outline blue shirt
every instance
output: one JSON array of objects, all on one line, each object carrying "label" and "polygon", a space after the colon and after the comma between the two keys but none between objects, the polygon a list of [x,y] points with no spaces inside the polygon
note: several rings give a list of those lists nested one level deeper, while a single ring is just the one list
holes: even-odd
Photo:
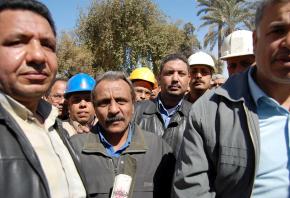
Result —
[{"label": "blue shirt", "polygon": [[168,109],[166,109],[163,104],[161,100],[160,99],[159,97],[158,99],[158,104],[161,115],[164,122],[165,129],[166,128],[167,128],[170,122],[171,117],[175,114],[180,107],[183,100],[183,98],[175,107]]},{"label": "blue shirt", "polygon": [[289,181],[290,168],[289,157],[289,111],[283,107],[275,100],[262,91],[258,85],[255,82],[252,76],[254,70],[252,67],[248,76],[248,81],[251,94],[257,106],[257,113],[259,118],[260,138],[260,154],[259,165],[254,183],[253,194],[253,198],[287,198],[290,196]]},{"label": "blue shirt", "polygon": [[99,131],[98,135],[99,133],[100,142],[102,143],[106,150],[108,155],[111,157],[120,157],[120,156],[125,149],[130,145],[132,137],[131,125],[129,125],[129,131],[128,136],[126,141],[119,149],[115,151],[113,146],[107,141],[102,133],[103,133],[99,127]]}]

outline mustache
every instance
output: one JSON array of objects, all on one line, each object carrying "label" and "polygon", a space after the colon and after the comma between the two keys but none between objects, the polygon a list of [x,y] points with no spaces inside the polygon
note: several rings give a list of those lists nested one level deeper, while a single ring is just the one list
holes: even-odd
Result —
[{"label": "mustache", "polygon": [[123,121],[126,119],[124,117],[120,116],[113,116],[115,117],[110,117],[106,118],[105,122],[109,123],[117,121]]},{"label": "mustache", "polygon": [[285,49],[285,48],[281,50],[279,51],[278,51],[272,55],[271,59],[271,63],[272,63],[280,59],[285,60],[289,60],[290,58],[290,49]]},{"label": "mustache", "polygon": [[193,83],[204,83],[204,81],[200,79],[196,79],[198,80],[194,80]]}]

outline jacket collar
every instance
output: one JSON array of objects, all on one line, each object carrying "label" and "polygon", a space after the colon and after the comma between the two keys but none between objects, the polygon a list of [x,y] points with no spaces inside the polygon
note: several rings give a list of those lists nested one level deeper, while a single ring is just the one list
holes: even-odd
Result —
[{"label": "jacket collar", "polygon": [[[149,101],[151,100],[145,101],[144,101],[146,104],[146,108],[144,110],[144,114],[149,114],[147,115],[160,113],[159,107],[159,103],[158,101],[159,95],[156,99]],[[186,110],[186,103],[190,103],[189,102],[183,99],[182,100],[182,101],[179,108],[178,108],[176,112],[178,112],[183,115],[186,115],[188,110],[187,108]]]},{"label": "jacket collar", "polygon": [[[251,71],[249,67],[245,72],[231,76],[225,83],[224,85],[216,89],[215,88],[215,93],[220,96],[224,97],[228,100],[234,102],[244,102],[246,106],[254,111],[255,111],[255,107],[256,107],[249,87],[248,78],[248,73]],[[256,71],[256,66],[253,66],[252,71],[253,69],[253,76]]]},{"label": "jacket collar", "polygon": [[219,87],[216,89],[215,90],[216,94],[220,95],[234,102],[240,101],[244,101],[250,94],[250,91],[248,83],[248,75],[249,69],[246,70],[246,71],[239,74],[233,75],[226,81],[224,85]]},{"label": "jacket collar", "polygon": [[[132,133],[132,140],[129,146],[122,154],[129,153],[144,153],[148,150],[148,146],[146,145],[144,136],[142,130],[135,124],[131,127]],[[105,148],[101,142],[98,133],[99,133],[98,126],[98,122],[92,129],[92,133],[89,133],[88,136],[86,143],[85,143],[82,151],[86,153],[101,153],[104,155],[108,156],[106,152]]]}]

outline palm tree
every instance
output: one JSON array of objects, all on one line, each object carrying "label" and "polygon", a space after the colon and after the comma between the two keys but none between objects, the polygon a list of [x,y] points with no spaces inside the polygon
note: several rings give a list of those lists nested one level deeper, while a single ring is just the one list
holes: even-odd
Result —
[{"label": "palm tree", "polygon": [[244,5],[245,8],[248,9],[249,14],[248,17],[249,18],[244,21],[246,27],[250,30],[254,30],[255,28],[255,15],[257,7],[258,6],[260,2],[259,1],[247,0],[246,1]]},{"label": "palm tree", "polygon": [[200,27],[209,26],[209,32],[205,35],[204,40],[204,47],[210,46],[210,50],[213,50],[214,46],[218,43],[218,57],[220,57],[221,53],[220,51],[223,38],[235,30],[240,28],[245,25],[245,21],[249,20],[249,13],[244,5],[245,0],[197,0],[200,9],[197,14],[198,16],[202,15],[201,18],[203,22]]}]

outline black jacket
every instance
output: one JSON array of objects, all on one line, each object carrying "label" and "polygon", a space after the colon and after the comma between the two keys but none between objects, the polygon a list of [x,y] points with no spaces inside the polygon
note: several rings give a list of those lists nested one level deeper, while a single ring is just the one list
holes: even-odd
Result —
[{"label": "black jacket", "polygon": [[162,139],[151,133],[142,131],[136,124],[131,128],[132,134],[132,139],[130,145],[122,152],[121,156],[117,158],[113,158],[108,155],[103,145],[100,141],[98,133],[98,127],[96,126],[92,129],[93,133],[78,134],[71,137],[70,141],[71,141],[80,159],[82,169],[85,175],[88,185],[87,191],[90,197],[107,198],[109,197],[113,186],[115,175],[122,174],[130,175],[133,179],[133,195],[131,192],[129,197],[140,198],[154,198],[170,197],[170,191],[172,184],[172,180],[174,169],[175,159],[168,144]]},{"label": "black jacket", "polygon": [[183,100],[180,107],[171,119],[169,124],[167,128],[165,128],[164,122],[161,114],[159,109],[158,100],[156,99],[152,101],[149,100],[137,102],[135,106],[135,110],[134,121],[143,129],[154,133],[163,138],[171,147],[175,156],[177,158],[182,140],[183,139],[183,135],[188,117],[189,112],[191,105],[187,100]]},{"label": "black jacket", "polygon": [[[51,197],[47,180],[43,171],[39,160],[32,146],[19,126],[5,109],[4,109],[0,103],[0,197],[18,198],[22,197],[37,198],[47,198]],[[54,126],[58,132],[65,145],[67,146],[75,163],[77,163],[72,150],[69,144],[66,136],[63,132],[60,121],[57,120]],[[51,105],[45,102],[48,113],[51,109]]]}]

